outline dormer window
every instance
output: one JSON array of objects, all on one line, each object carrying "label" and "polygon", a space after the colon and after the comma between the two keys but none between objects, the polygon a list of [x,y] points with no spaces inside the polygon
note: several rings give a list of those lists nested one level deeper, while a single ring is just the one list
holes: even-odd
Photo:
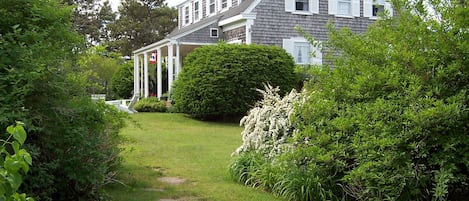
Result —
[{"label": "dormer window", "polygon": [[217,1],[213,0],[209,0],[209,6],[208,4],[209,10],[208,8],[209,12],[209,15],[214,14],[216,10],[215,3]]},{"label": "dormer window", "polygon": [[295,10],[298,11],[309,11],[309,0],[296,0],[295,3],[295,8],[296,6]]},{"label": "dormer window", "polygon": [[228,6],[228,0],[222,0],[221,3],[221,9],[226,9]]},{"label": "dormer window", "polygon": [[187,7],[184,7],[184,24],[186,25],[190,23],[190,11],[189,6],[185,6]]},{"label": "dormer window", "polygon": [[198,21],[200,18],[200,13],[201,15],[200,8],[200,3],[201,2],[198,1],[194,2],[193,6],[194,8],[194,21]]}]

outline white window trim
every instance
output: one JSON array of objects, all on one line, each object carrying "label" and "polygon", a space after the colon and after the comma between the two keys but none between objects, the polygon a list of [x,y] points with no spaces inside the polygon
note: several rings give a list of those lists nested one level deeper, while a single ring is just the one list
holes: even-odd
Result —
[{"label": "white window trim", "polygon": [[334,15],[336,17],[347,18],[351,18],[360,17],[361,15],[361,11],[360,0],[351,0],[351,11],[350,15],[348,15],[338,14],[338,0],[328,0],[328,11],[330,15]]},{"label": "white window trim", "polygon": [[217,2],[219,1],[215,0],[214,1],[214,12],[212,13],[210,13],[210,0],[206,0],[206,13],[207,17],[209,17],[217,14]]},{"label": "white window trim", "polygon": [[[287,39],[283,39],[283,47],[295,60],[295,64],[302,65],[306,65],[310,64],[315,65],[322,65],[323,61],[322,53],[321,51],[321,47],[315,47],[311,45],[310,46],[310,50],[315,52],[315,56],[317,57],[311,57],[310,53],[308,54],[309,58],[309,62],[307,63],[296,63],[296,59],[294,54],[295,50],[295,43],[306,43],[310,44],[309,41],[302,37],[295,37]],[[319,42],[320,44],[320,41],[316,41]]]},{"label": "white window trim", "polygon": [[[210,33],[210,38],[219,38],[220,34],[220,30],[217,28],[210,28],[210,32],[209,35]],[[215,36],[212,35],[213,31],[217,30],[215,31],[217,31],[217,35]]]},{"label": "white window trim", "polygon": [[[193,22],[197,22],[201,20],[202,18],[202,2],[199,0],[195,1],[193,3],[193,16],[194,14]],[[195,19],[195,14],[196,16],[195,9],[195,5],[197,2],[199,6],[198,9],[199,7],[198,13],[199,11],[198,18],[199,19]]]},{"label": "white window trim", "polygon": [[[368,18],[376,20],[382,18],[379,16],[373,16],[372,13],[372,6],[374,3],[374,1],[372,0],[364,0],[364,9],[363,14],[364,12],[364,17],[368,17]],[[393,16],[393,11],[392,4],[387,0],[386,0],[384,5],[384,9],[389,12],[390,15]]]},{"label": "white window trim", "polygon": [[319,14],[319,0],[309,0],[309,6],[308,11],[300,11],[296,10],[296,4],[295,6],[296,1],[294,0],[285,0],[285,11],[293,14],[302,15],[308,15]]},{"label": "white window trim", "polygon": [[229,10],[229,9],[232,5],[232,0],[226,0],[227,2],[227,6],[226,8],[222,8],[222,4],[223,0],[218,0],[218,6],[219,4],[218,8],[219,6],[219,12],[224,12],[228,10]]},{"label": "white window trim", "polygon": [[[191,17],[192,15],[191,4],[188,4],[183,6],[183,12],[182,10],[183,17],[182,22],[183,20],[183,26],[186,26],[192,23],[192,19]],[[186,17],[186,10],[187,8],[189,12],[187,15]],[[188,16],[189,19],[187,23],[186,22],[186,18]]]}]

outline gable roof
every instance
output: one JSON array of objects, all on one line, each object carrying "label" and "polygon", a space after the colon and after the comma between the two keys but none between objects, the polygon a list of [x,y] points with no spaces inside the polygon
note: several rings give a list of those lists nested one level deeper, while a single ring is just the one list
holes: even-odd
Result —
[{"label": "gable roof", "polygon": [[168,38],[171,38],[179,36],[184,36],[184,35],[194,31],[205,27],[213,23],[236,16],[243,13],[244,12],[250,7],[252,3],[256,1],[257,0],[244,0],[237,6],[233,7],[226,11],[207,18],[204,18],[199,21],[188,26],[187,26],[180,28],[175,28],[168,36]]}]

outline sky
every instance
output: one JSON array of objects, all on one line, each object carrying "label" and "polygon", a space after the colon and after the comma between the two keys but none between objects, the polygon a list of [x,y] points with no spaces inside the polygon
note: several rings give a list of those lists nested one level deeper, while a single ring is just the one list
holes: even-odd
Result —
[{"label": "sky", "polygon": [[[185,1],[186,0],[166,0],[166,1],[168,4],[168,6],[172,7],[177,5]],[[114,11],[117,11],[117,9],[120,4],[120,1],[122,0],[109,0]]]}]

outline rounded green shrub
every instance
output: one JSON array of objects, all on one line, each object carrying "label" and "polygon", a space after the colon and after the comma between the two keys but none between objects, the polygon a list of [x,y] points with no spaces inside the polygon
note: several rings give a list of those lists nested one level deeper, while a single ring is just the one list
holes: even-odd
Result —
[{"label": "rounded green shrub", "polygon": [[249,108],[253,106],[257,100],[261,99],[261,95],[255,89],[263,88],[263,84],[268,83],[274,87],[279,86],[282,94],[291,90],[296,84],[296,77],[294,71],[294,62],[291,56],[279,47],[273,46],[251,45],[233,45],[221,43],[220,44],[211,46],[205,46],[197,49],[186,57],[184,61],[184,67],[173,87],[174,91],[174,95],[173,100],[178,111],[203,119],[231,117],[239,117],[245,114]]},{"label": "rounded green shrub", "polygon": [[128,98],[132,97],[133,83],[134,85],[133,78],[133,62],[126,62],[122,64],[121,64],[112,77],[110,86],[113,93],[119,98]]},{"label": "rounded green shrub", "polygon": [[150,98],[145,98],[140,100],[135,104],[134,109],[138,111],[139,112],[166,112],[167,110],[166,106],[164,102],[155,97],[148,97]]}]

